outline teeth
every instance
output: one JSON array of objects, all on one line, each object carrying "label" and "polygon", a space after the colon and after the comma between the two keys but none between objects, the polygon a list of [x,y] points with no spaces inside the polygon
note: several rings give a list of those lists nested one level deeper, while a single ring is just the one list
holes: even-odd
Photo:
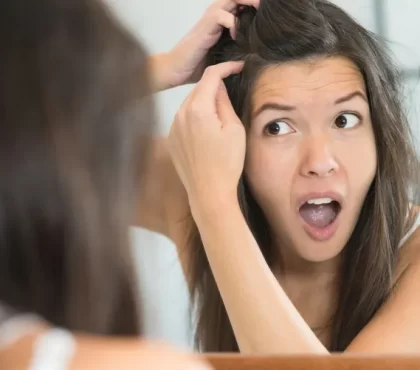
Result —
[{"label": "teeth", "polygon": [[319,198],[315,199],[312,199],[307,201],[308,204],[320,205],[324,204],[328,204],[334,201],[333,199],[329,198]]}]

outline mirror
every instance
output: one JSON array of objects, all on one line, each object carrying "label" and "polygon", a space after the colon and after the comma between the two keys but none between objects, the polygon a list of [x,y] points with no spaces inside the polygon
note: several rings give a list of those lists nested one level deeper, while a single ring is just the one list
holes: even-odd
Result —
[{"label": "mirror", "polygon": [[[174,246],[167,238],[142,229],[133,228],[132,236],[141,285],[141,291],[145,321],[145,335],[151,338],[163,339],[181,348],[193,348],[193,319],[189,309],[187,289]],[[420,3],[410,0],[389,1],[383,0],[335,0],[334,2],[355,17],[362,25],[382,38],[388,40],[387,44],[394,55],[396,61],[402,69],[405,92],[405,102],[412,129],[416,137],[416,148],[420,148],[420,82],[420,44],[417,39],[420,34],[420,23],[418,19],[420,12]],[[135,35],[143,37],[151,53],[167,51],[194,25],[211,1],[207,0],[159,0],[155,1],[107,0],[115,12]],[[192,86],[186,86],[161,93],[157,95],[159,117],[163,134],[168,133],[174,115]]]}]

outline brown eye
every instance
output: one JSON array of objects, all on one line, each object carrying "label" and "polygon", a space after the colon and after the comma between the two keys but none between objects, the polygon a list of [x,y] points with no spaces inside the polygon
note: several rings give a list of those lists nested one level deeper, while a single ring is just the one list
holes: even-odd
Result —
[{"label": "brown eye", "polygon": [[267,126],[267,132],[271,135],[275,135],[279,134],[281,129],[279,124],[277,122],[273,122]]},{"label": "brown eye", "polygon": [[265,131],[269,136],[273,136],[284,135],[295,131],[290,127],[290,125],[283,121],[274,121],[266,125],[265,130]]},{"label": "brown eye", "polygon": [[347,114],[342,114],[340,115],[336,118],[334,123],[337,128],[344,129],[349,129],[354,127],[360,123],[360,120],[358,116],[354,114],[350,113],[345,113]]}]

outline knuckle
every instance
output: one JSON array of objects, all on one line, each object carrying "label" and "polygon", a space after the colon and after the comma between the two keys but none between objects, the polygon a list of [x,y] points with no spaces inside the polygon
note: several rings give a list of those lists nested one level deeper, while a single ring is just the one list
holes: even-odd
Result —
[{"label": "knuckle", "polygon": [[224,17],[223,11],[222,9],[218,9],[218,10],[213,12],[212,17],[214,21],[214,23],[220,24],[222,21]]},{"label": "knuckle", "polygon": [[214,11],[213,16],[216,22],[216,23],[220,23],[224,21],[226,19],[226,15],[228,14],[225,10],[221,9],[216,9],[218,10]]},{"label": "knuckle", "polygon": [[205,68],[203,75],[203,77],[207,77],[210,73],[211,74],[212,69],[213,71],[214,66],[209,66]]},{"label": "knuckle", "polygon": [[235,26],[236,19],[234,14],[232,14],[228,12],[221,10],[217,15],[217,19],[216,21],[217,23],[225,28],[231,28]]},{"label": "knuckle", "polygon": [[217,75],[217,71],[218,71],[217,65],[213,65],[209,66],[205,69],[204,76],[206,76],[208,78]]}]

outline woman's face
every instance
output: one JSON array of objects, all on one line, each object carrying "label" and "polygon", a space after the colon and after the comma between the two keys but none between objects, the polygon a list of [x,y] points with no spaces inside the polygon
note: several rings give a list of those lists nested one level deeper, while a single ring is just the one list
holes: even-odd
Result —
[{"label": "woman's face", "polygon": [[376,173],[377,160],[375,142],[366,90],[363,78],[356,66],[346,58],[332,57],[287,63],[265,69],[256,83],[252,98],[251,123],[249,130],[245,174],[253,194],[268,220],[276,240],[283,251],[310,262],[328,261],[340,253],[354,229],[364,200]]}]

